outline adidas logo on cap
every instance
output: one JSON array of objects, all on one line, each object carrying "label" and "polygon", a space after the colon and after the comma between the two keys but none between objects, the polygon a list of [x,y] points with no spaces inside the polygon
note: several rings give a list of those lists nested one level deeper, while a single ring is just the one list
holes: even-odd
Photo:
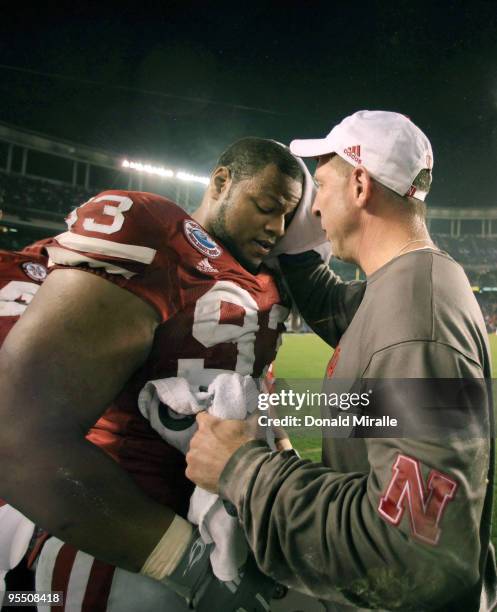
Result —
[{"label": "adidas logo on cap", "polygon": [[355,145],[357,146],[346,147],[348,148],[344,149],[344,153],[352,159],[357,163],[361,164],[363,162],[360,158],[361,150],[361,146],[359,145]]}]

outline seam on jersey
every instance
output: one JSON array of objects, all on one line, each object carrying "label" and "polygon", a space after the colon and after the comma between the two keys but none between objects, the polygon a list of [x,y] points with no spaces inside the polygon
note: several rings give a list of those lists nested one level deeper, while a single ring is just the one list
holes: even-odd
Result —
[{"label": "seam on jersey", "polygon": [[435,328],[434,296],[433,281],[433,275],[434,259],[433,254],[431,254],[430,263],[430,293],[431,301],[430,299],[431,313],[431,336],[432,340],[435,340],[434,336]]},{"label": "seam on jersey", "polygon": [[128,280],[137,274],[124,268],[108,262],[97,260],[81,254],[73,250],[60,247],[51,246],[46,248],[49,256],[47,267],[50,268],[56,265],[69,266],[74,267],[80,264],[86,264],[91,268],[103,269],[108,274],[112,276],[120,275]]},{"label": "seam on jersey", "polygon": [[360,378],[364,378],[367,371],[370,366],[374,356],[398,346],[406,344],[420,343],[435,344],[445,347],[457,353],[475,365],[483,372],[483,368],[481,364],[470,356],[449,344],[437,340],[425,339],[413,339],[397,342],[379,349],[372,354],[360,377]]},{"label": "seam on jersey", "polygon": [[[158,326],[162,325],[166,320],[163,316],[160,308],[156,304],[156,303],[140,295],[137,295],[133,290],[129,288],[129,281],[132,280],[121,275],[109,274],[105,269],[100,267],[96,268],[85,266],[70,266],[63,264],[59,264],[55,263],[49,270],[49,273],[59,269],[66,270],[76,270],[99,277],[114,285],[131,293],[152,307],[158,315],[159,319]],[[177,311],[171,313],[169,318],[175,315]]]}]

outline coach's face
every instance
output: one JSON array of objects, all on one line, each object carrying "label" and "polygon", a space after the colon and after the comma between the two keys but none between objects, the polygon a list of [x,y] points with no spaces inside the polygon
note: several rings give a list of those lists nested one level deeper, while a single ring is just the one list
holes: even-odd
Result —
[{"label": "coach's face", "polygon": [[345,261],[353,261],[352,238],[358,222],[357,212],[350,199],[351,194],[350,183],[350,175],[352,167],[336,155],[329,155],[319,158],[318,165],[314,176],[318,189],[312,208],[313,213],[321,218],[321,224],[332,246],[333,255]]},{"label": "coach's face", "polygon": [[[250,272],[256,273],[264,257],[268,255],[285,232],[285,227],[299,203],[302,193],[302,183],[283,173],[274,164],[270,164],[250,178],[228,183],[224,194],[220,196],[211,216],[209,231],[218,238],[237,260]],[[220,167],[216,172],[229,171]]]}]

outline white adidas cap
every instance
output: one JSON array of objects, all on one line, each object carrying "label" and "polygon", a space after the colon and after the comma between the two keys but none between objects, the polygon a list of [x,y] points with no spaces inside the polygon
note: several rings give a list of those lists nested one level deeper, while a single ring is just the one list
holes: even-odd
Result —
[{"label": "white adidas cap", "polygon": [[293,140],[289,146],[293,154],[303,157],[317,157],[331,153],[335,153],[354,166],[363,165],[376,180],[402,196],[408,195],[424,201],[428,192],[414,188],[412,182],[421,170],[433,168],[433,154],[431,145],[427,137],[410,119],[399,113],[384,111],[369,111],[365,110],[354,113],[335,126],[324,139]]}]

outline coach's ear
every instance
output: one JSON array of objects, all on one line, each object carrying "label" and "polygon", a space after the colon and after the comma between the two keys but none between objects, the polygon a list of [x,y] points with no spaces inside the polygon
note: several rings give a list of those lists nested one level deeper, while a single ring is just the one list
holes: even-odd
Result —
[{"label": "coach's ear", "polygon": [[372,178],[367,169],[363,166],[357,166],[352,170],[349,180],[349,186],[352,200],[357,208],[366,208],[371,198],[373,183]]},{"label": "coach's ear", "polygon": [[208,188],[210,198],[216,200],[228,192],[232,182],[232,177],[230,169],[225,166],[220,166],[215,169],[211,176]]}]

